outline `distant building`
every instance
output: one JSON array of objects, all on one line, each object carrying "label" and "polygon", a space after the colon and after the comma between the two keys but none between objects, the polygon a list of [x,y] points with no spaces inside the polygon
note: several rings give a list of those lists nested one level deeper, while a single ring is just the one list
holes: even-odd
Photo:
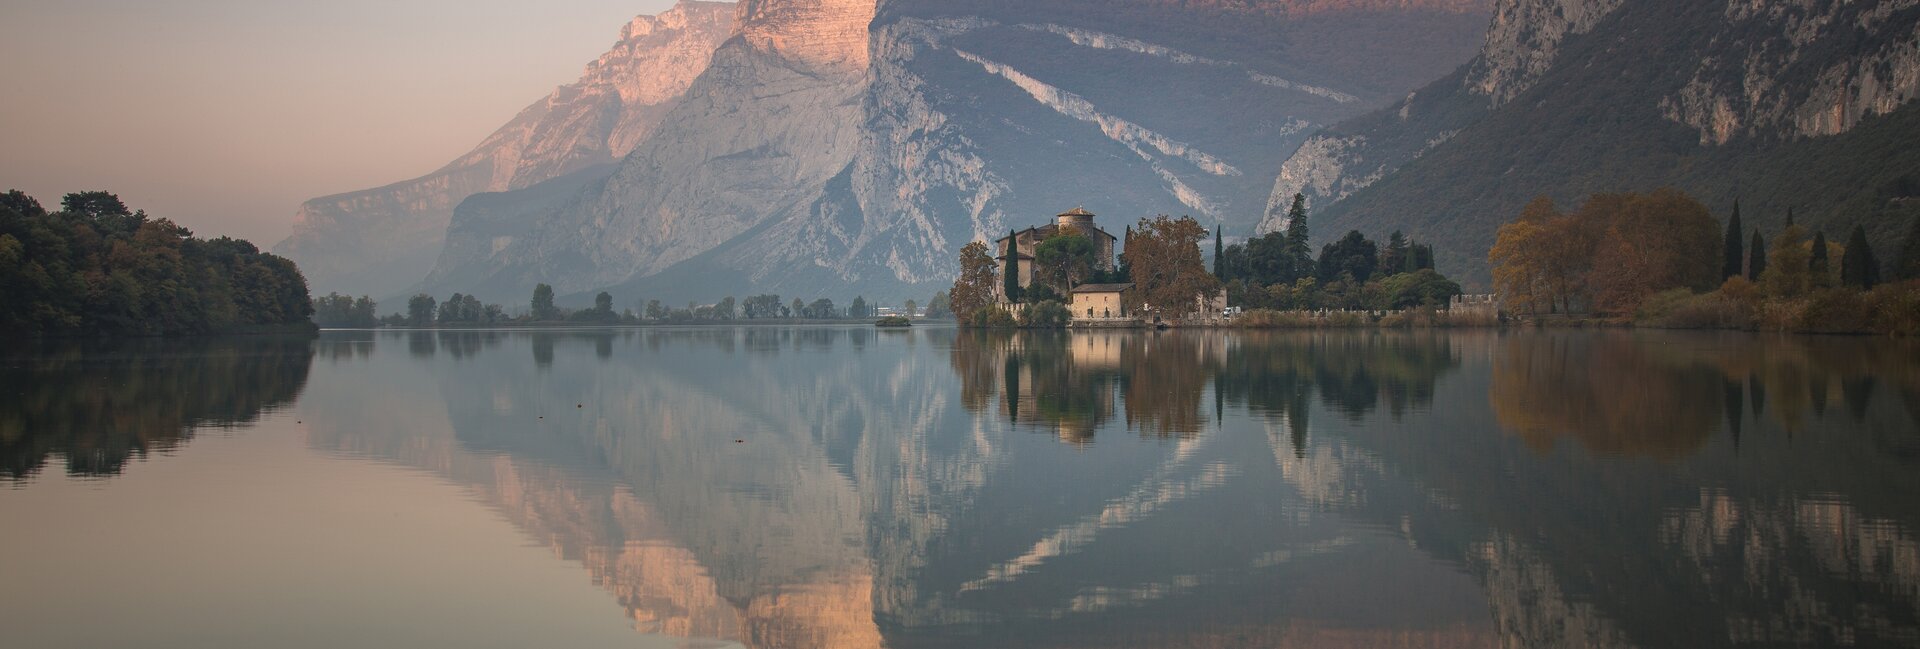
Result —
[{"label": "distant building", "polygon": [[[1097,226],[1094,220],[1096,215],[1080,207],[1058,215],[1054,223],[1030,228],[996,240],[994,244],[999,277],[1007,276],[1009,241],[1014,242],[1012,258],[1018,261],[1018,285],[1023,289],[1031,285],[1033,278],[1033,253],[1038,244],[1066,230],[1076,232],[1089,238],[1095,246],[1097,270],[1104,272],[1115,270],[1115,250],[1118,238]],[[1008,301],[1003,289],[1003,284],[995,283],[996,300],[1003,303]]]},{"label": "distant building", "polygon": [[1126,294],[1133,289],[1134,285],[1130,283],[1120,284],[1089,284],[1073,288],[1069,308],[1073,322],[1087,324],[1125,321],[1130,319],[1124,308]]}]

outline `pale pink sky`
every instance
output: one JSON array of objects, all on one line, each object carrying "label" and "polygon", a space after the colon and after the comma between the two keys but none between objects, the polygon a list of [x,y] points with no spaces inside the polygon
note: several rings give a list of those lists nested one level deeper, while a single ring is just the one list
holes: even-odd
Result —
[{"label": "pale pink sky", "polygon": [[322,0],[4,0],[0,6],[0,188],[26,190],[51,208],[68,191],[103,189],[118,193],[129,205],[186,225],[202,235],[243,237],[267,248],[286,235],[299,202],[317,196],[375,186],[427,173],[465,151],[527,104],[577,77],[583,66],[615,42],[621,27],[635,15],[665,10],[673,0]]}]

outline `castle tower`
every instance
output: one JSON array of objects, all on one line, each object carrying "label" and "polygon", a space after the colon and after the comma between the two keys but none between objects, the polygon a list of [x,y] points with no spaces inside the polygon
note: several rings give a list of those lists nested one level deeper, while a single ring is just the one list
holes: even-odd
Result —
[{"label": "castle tower", "polygon": [[1090,235],[1097,230],[1094,225],[1094,219],[1096,215],[1081,207],[1077,207],[1057,216],[1057,225],[1062,228],[1072,228],[1086,235]]}]

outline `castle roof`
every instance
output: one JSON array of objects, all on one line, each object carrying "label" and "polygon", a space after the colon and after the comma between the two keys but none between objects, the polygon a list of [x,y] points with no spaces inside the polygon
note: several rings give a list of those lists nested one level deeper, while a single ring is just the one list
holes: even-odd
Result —
[{"label": "castle roof", "polygon": [[1067,212],[1057,215],[1060,216],[1087,217],[1091,218],[1097,215],[1088,211],[1082,206],[1079,206]]},{"label": "castle roof", "polygon": [[1136,286],[1131,283],[1116,283],[1114,284],[1088,284],[1075,287],[1071,292],[1076,294],[1081,293],[1108,293],[1123,292]]}]

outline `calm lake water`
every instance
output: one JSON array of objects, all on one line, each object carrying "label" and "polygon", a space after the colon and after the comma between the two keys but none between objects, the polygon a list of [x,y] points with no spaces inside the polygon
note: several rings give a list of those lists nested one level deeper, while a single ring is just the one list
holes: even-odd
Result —
[{"label": "calm lake water", "polygon": [[328,332],[316,340],[237,339],[40,347],[7,356],[0,381],[0,647],[493,647],[1014,648],[1920,646],[1920,346],[1887,340],[1625,332],[1303,333],[1121,333],[1018,335],[848,327],[556,332]]}]

